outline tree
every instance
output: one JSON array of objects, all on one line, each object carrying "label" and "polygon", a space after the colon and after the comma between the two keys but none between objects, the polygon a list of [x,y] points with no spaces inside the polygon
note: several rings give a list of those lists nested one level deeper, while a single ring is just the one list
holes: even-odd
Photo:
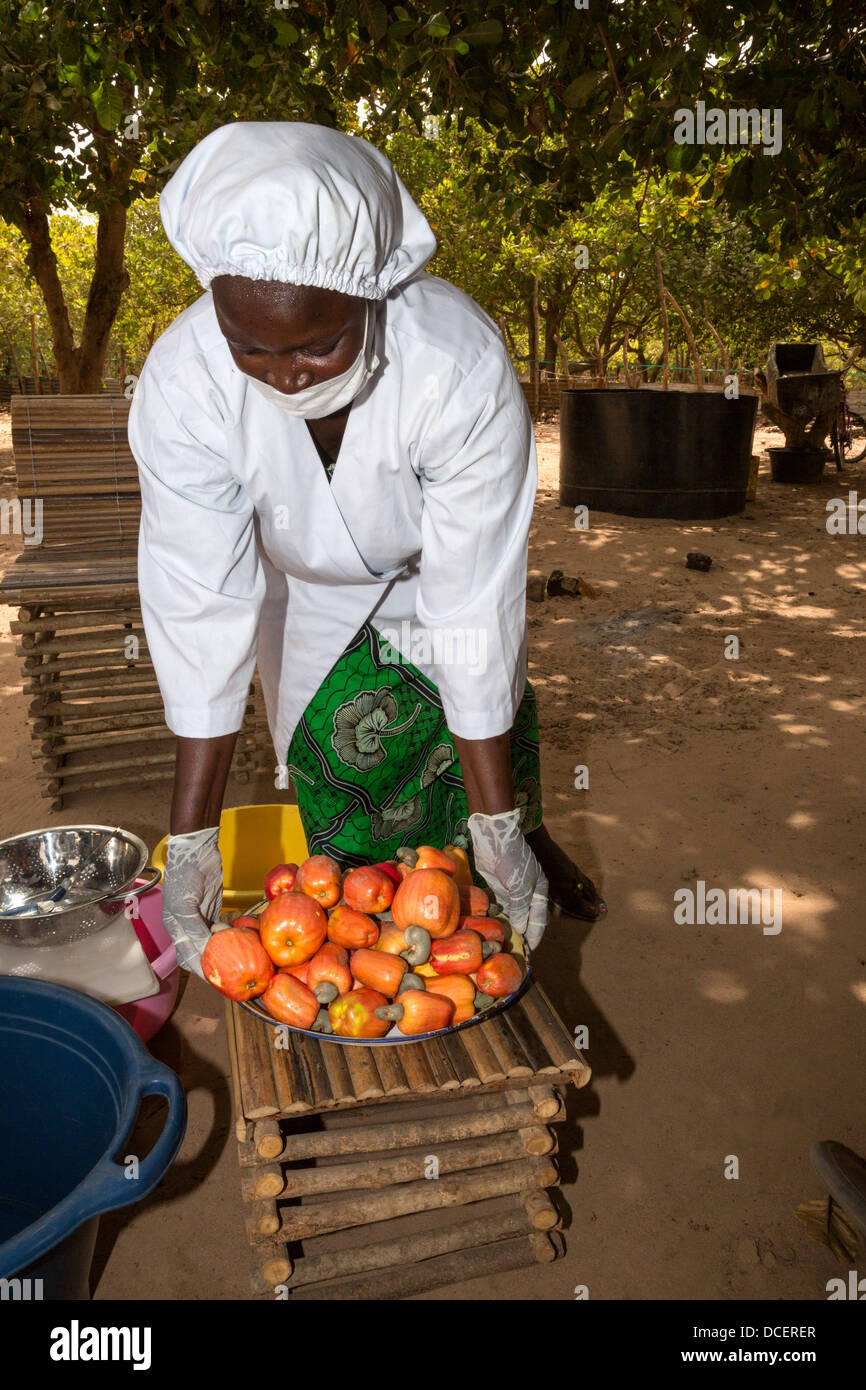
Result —
[{"label": "tree", "polygon": [[[783,245],[817,229],[828,233],[866,212],[866,170],[862,156],[866,122],[862,100],[866,27],[862,6],[851,0],[816,5],[810,0],[751,0],[647,0],[640,5],[590,0],[585,10],[563,2],[532,7],[488,6],[471,47],[464,42],[467,7],[448,7],[424,25],[407,7],[393,7],[400,20],[380,33],[404,48],[403,62],[394,65],[409,92],[404,102],[374,110],[375,122],[383,129],[405,109],[420,126],[424,108],[462,125],[473,117],[495,132],[512,174],[511,208],[519,212],[527,182],[547,187],[555,209],[588,205],[606,183],[636,187],[646,170],[699,171],[709,193],[723,197],[765,231],[781,219]],[[782,148],[772,157],[748,145],[677,144],[676,113],[702,101],[712,106],[783,112]],[[358,70],[369,74],[372,91],[393,58],[393,44],[382,52],[360,23],[353,39],[359,46]],[[360,5],[361,14],[386,11],[382,5]]]},{"label": "tree", "polygon": [[[345,38],[316,47],[328,26],[315,5],[289,19],[285,10],[262,4],[227,5],[206,0],[184,5],[143,0],[133,7],[113,0],[98,5],[86,0],[0,0],[0,214],[20,231],[28,246],[28,264],[45,302],[62,390],[98,391],[110,332],[129,278],[124,256],[128,208],[139,198],[153,196],[189,148],[213,126],[237,118],[264,119],[278,110],[283,117],[333,124],[335,105],[328,87],[346,53]],[[59,271],[49,214],[70,204],[96,218],[95,253],[78,342]]]},{"label": "tree", "polygon": [[[156,198],[136,202],[129,211],[125,255],[130,281],[113,324],[111,338],[114,351],[107,350],[105,375],[118,375],[124,362],[129,371],[138,371],[156,336],[164,330],[176,315],[202,292],[193,272],[178,258],[163,232]],[[42,375],[54,374],[52,339],[45,317],[45,305],[27,266],[27,243],[17,230],[0,223],[0,357],[6,357],[7,370],[29,373],[31,357],[31,314],[36,324],[36,347]],[[60,211],[50,218],[51,241],[60,285],[73,337],[79,339],[86,312],[96,249],[97,219],[91,215]]]},{"label": "tree", "polygon": [[[608,186],[588,208],[549,218],[550,201],[544,188],[525,186],[519,216],[508,210],[513,188],[510,161],[501,157],[496,137],[472,120],[465,123],[462,137],[440,125],[436,138],[421,139],[407,122],[389,140],[386,149],[437,233],[439,246],[430,267],[468,291],[503,326],[516,359],[540,359],[551,369],[561,341],[568,356],[592,361],[600,376],[627,342],[640,363],[660,336],[654,251],[661,250],[666,277],[713,358],[720,352],[706,318],[721,336],[731,357],[750,362],[761,360],[778,324],[818,317],[807,288],[802,291],[795,316],[787,310],[784,292],[755,293],[767,270],[762,236],[723,203],[700,197],[700,181],[681,172],[648,171],[635,199],[629,190]],[[531,342],[530,307],[537,281],[541,335],[537,343]],[[671,331],[675,349],[685,341],[676,316]]]},{"label": "tree", "polygon": [[[59,372],[66,390],[97,389],[111,324],[128,279],[123,256],[127,209],[140,197],[152,197],[189,148],[213,126],[231,119],[304,119],[358,130],[365,109],[368,136],[380,144],[408,116],[419,130],[431,112],[462,136],[474,120],[496,146],[498,169],[486,161],[492,201],[478,204],[522,225],[529,206],[533,228],[553,227],[611,190],[638,197],[648,175],[681,174],[698,182],[702,200],[723,200],[786,256],[807,237],[846,236],[866,214],[866,173],[862,156],[866,125],[861,99],[866,26],[855,0],[812,1],[650,0],[637,4],[590,0],[585,11],[564,0],[526,8],[469,1],[437,11],[373,0],[303,0],[288,7],[262,0],[142,0],[136,7],[90,0],[0,0],[0,213],[26,237],[30,265],[45,299]],[[97,216],[95,260],[79,342],[75,341],[51,243],[50,213],[70,203]],[[783,139],[776,155],[746,146],[677,143],[678,113],[698,103],[783,113]]]}]

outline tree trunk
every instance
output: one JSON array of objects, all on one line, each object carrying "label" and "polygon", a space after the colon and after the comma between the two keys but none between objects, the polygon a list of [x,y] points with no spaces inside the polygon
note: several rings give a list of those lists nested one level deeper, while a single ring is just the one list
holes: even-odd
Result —
[{"label": "tree trunk", "polygon": [[557,346],[556,341],[564,315],[573,295],[573,284],[569,288],[566,296],[562,273],[558,271],[552,278],[542,318],[544,326],[544,350],[543,357],[545,368],[556,375]]},{"label": "tree trunk", "polygon": [[529,350],[532,391],[532,420],[537,420],[539,411],[540,391],[540,368],[538,359],[539,345],[538,277],[534,275],[528,303]]},{"label": "tree trunk", "polygon": [[112,328],[123,294],[129,283],[124,257],[127,209],[119,203],[115,203],[99,215],[95,267],[91,284],[78,353],[78,393],[98,392],[101,388],[104,365]]},{"label": "tree trunk", "polygon": [[560,318],[553,300],[548,300],[543,316],[544,326],[544,359],[545,367],[555,375],[556,371],[556,356],[557,352],[556,339],[559,332]]},{"label": "tree trunk", "polygon": [[58,274],[56,258],[51,244],[49,220],[41,194],[34,190],[22,208],[22,216],[19,226],[29,245],[28,265],[38,284],[44,300],[48,317],[61,392],[74,392],[77,378],[76,351],[68,312]]},{"label": "tree trunk", "polygon": [[703,371],[694,336],[690,325],[683,311],[669,289],[665,288],[665,297],[671,304],[680,318],[683,325],[690,353],[693,359],[697,390],[702,391],[704,387]]},{"label": "tree trunk", "polygon": [[636,349],[636,359],[638,363],[638,367],[639,379],[646,383],[649,379],[646,358],[642,341],[638,338]]},{"label": "tree trunk", "polygon": [[587,349],[582,335],[580,321],[576,311],[573,316],[574,320],[574,335],[582,360],[590,362],[593,354]]},{"label": "tree trunk", "polygon": [[0,327],[6,339],[9,351],[11,362],[13,366],[18,380],[19,390],[20,394],[25,394],[25,386],[19,363],[13,341],[4,323],[0,322]]},{"label": "tree trunk", "polygon": [[19,228],[29,244],[28,265],[39,286],[46,306],[61,394],[95,393],[100,391],[106,353],[111,331],[122,296],[129,282],[124,262],[124,245],[127,211],[120,203],[112,204],[99,215],[95,264],[82,331],[80,345],[76,347],[50,234],[49,218],[41,194],[33,190],[23,207]]},{"label": "tree trunk", "polygon": [[723,370],[725,374],[731,374],[731,365],[730,356],[720,336],[715,328],[706,315],[706,306],[705,313],[704,322],[712,335],[721,353]]},{"label": "tree trunk", "polygon": [[[514,362],[519,363],[520,359],[520,355],[508,322],[504,315],[498,321],[503,338],[510,349]],[[152,345],[154,326],[151,334],[150,347]]]},{"label": "tree trunk", "polygon": [[832,427],[838,406],[818,415],[809,427],[808,419],[797,419],[784,413],[779,407],[770,402],[765,382],[758,381],[758,386],[764,416],[782,430],[786,448],[799,448],[806,447],[821,448]]},{"label": "tree trunk", "polygon": [[663,389],[667,391],[669,376],[668,365],[670,341],[669,322],[667,311],[665,288],[663,278],[661,258],[660,252],[656,249],[655,256],[660,312],[663,328],[662,360],[663,374]]},{"label": "tree trunk", "polygon": [[555,343],[556,347],[559,352],[562,365],[562,371],[566,382],[566,386],[570,388],[570,373],[569,358],[558,330],[555,335]]},{"label": "tree trunk", "polygon": [[41,394],[40,372],[37,346],[36,323],[36,318],[35,313],[31,312],[29,317],[30,321],[31,355],[31,363],[34,382],[34,392],[37,396]]}]

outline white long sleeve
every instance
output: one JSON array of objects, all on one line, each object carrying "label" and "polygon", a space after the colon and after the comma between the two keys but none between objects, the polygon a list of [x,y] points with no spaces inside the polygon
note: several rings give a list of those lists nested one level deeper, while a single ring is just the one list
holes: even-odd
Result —
[{"label": "white long sleeve", "polygon": [[537,484],[537,466],[531,422],[505,349],[493,343],[472,371],[459,382],[443,384],[447,394],[435,428],[424,440],[421,452],[422,539],[417,617],[431,635],[434,675],[451,732],[466,738],[487,738],[510,730],[524,690],[527,671],[525,594],[528,536]]},{"label": "white long sleeve", "polygon": [[218,737],[241,728],[256,656],[257,632],[266,583],[257,551],[254,506],[227,463],[224,406],[204,367],[193,362],[179,363],[172,353],[149,357],[135,392],[129,420],[129,442],[139,466],[142,500],[138,568],[143,624],[165,707],[166,724],[174,734],[186,737]]}]

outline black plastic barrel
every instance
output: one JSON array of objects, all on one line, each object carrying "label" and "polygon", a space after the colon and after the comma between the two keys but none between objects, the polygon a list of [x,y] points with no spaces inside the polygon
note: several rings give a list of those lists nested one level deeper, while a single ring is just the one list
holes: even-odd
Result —
[{"label": "black plastic barrel", "polygon": [[771,465],[771,477],[774,482],[788,484],[816,484],[821,482],[824,472],[826,455],[823,450],[805,446],[803,447],[780,447],[768,449]]},{"label": "black plastic barrel", "polygon": [[719,392],[613,388],[563,391],[561,397],[560,432],[560,504],[572,507],[583,504],[593,510],[627,515],[679,519],[709,519],[741,512],[745,505],[758,399],[752,394],[729,400]]}]

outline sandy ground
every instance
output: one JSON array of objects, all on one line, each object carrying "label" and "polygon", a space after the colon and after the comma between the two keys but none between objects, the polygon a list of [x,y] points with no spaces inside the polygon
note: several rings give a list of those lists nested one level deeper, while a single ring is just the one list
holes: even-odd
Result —
[{"label": "sandy ground", "polygon": [[[864,648],[864,537],[827,535],[824,502],[854,486],[866,495],[866,465],[840,485],[834,470],[812,489],[773,485],[764,454],[757,498],[742,515],[713,523],[646,521],[593,514],[588,532],[573,530],[571,512],[557,505],[558,447],[555,425],[538,430],[541,478],[530,564],[585,577],[598,591],[597,599],[556,598],[530,608],[532,677],[539,697],[546,818],[550,828],[603,890],[610,912],[600,926],[555,918],[536,956],[536,970],[569,1027],[588,1026],[592,1084],[569,1098],[572,1123],[560,1132],[563,1193],[570,1209],[566,1257],[552,1265],[436,1291],[425,1299],[568,1300],[584,1285],[592,1299],[824,1299],[826,1281],[841,1272],[827,1250],[808,1241],[793,1213],[798,1202],[821,1194],[807,1155],[813,1139],[834,1138],[866,1151],[861,1088],[866,1062],[866,951],[862,923]],[[190,1125],[179,1161],[159,1191],[139,1206],[103,1219],[96,1263],[96,1298],[249,1298],[249,1264],[231,1119],[221,999],[193,979],[180,1008],[152,1050],[180,1072],[189,1093]],[[8,608],[0,610],[2,836],[54,822],[122,823],[153,845],[166,830],[168,788],[136,787],[78,798],[53,817],[38,794]],[[760,925],[676,925],[673,893],[700,880],[709,887],[781,889],[784,928],[766,935]],[[267,777],[258,785],[230,785],[227,804],[276,799]],[[708,574],[685,570],[685,553],[695,548],[714,557]],[[726,636],[739,637],[739,659],[725,659]],[[9,491],[8,416],[1,467]],[[588,768],[589,788],[574,787],[578,766]],[[0,536],[8,560],[18,542]]]}]

